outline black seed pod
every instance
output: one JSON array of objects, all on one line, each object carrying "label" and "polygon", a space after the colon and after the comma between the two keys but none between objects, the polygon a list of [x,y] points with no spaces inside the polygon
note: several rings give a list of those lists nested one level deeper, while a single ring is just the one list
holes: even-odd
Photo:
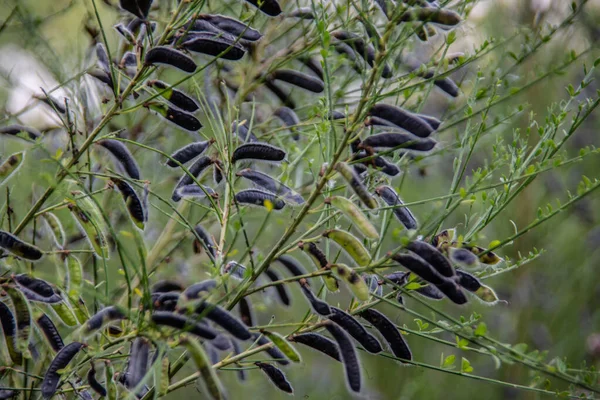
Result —
[{"label": "black seed pod", "polygon": [[106,149],[114,156],[125,171],[131,178],[138,180],[140,179],[140,174],[138,165],[131,153],[123,143],[117,140],[110,139],[107,139],[96,142],[98,144]]},{"label": "black seed pod", "polygon": [[142,202],[137,193],[129,183],[123,180],[116,178],[111,178],[111,180],[117,187],[121,193],[127,207],[130,216],[133,221],[140,229],[144,229],[144,224],[147,220],[147,215]]},{"label": "black seed pod", "polygon": [[356,173],[347,163],[343,162],[339,162],[334,166],[335,170],[339,172],[342,176],[348,183],[350,187],[356,194],[359,198],[368,208],[373,209],[377,208],[378,205],[377,202],[369,192],[362,182],[360,178]]},{"label": "black seed pod", "polygon": [[148,86],[152,86],[158,88],[160,92],[166,89],[168,89],[160,95],[169,101],[172,104],[176,106],[185,111],[194,112],[198,110],[199,106],[197,102],[192,98],[188,95],[174,88],[169,89],[170,85],[164,82],[156,80],[152,80],[148,82]]},{"label": "black seed pod", "polygon": [[181,52],[171,48],[163,46],[159,46],[151,49],[146,53],[145,60],[145,64],[149,65],[158,64],[164,64],[172,66],[186,72],[191,73],[195,72],[197,66],[193,59]]},{"label": "black seed pod", "polygon": [[242,297],[239,302],[239,307],[240,317],[242,321],[245,325],[250,327],[254,326],[254,319],[255,321],[254,315],[249,297]]},{"label": "black seed pod", "polygon": [[153,301],[153,305],[155,310],[162,311],[170,311],[172,312],[176,310],[177,305],[180,298],[179,294],[175,292],[168,292],[166,293],[160,293]]},{"label": "black seed pod", "polygon": [[165,311],[155,311],[151,317],[152,321],[157,325],[167,326],[169,327],[188,332],[202,338],[210,340],[214,339],[219,333],[215,330],[205,325],[199,324],[195,320],[176,313]]},{"label": "black seed pod", "polygon": [[[279,107],[274,111],[274,115],[282,121],[284,126],[289,127],[293,127],[299,124],[300,122],[299,118],[295,112],[291,108],[287,107]],[[300,137],[294,128],[292,138],[295,140],[299,140]]]},{"label": "black seed pod", "polygon": [[150,342],[146,339],[138,336],[131,345],[129,361],[125,372],[121,377],[125,386],[129,389],[132,389],[139,385],[148,370],[148,366],[150,347]]},{"label": "black seed pod", "polygon": [[232,341],[228,335],[224,334],[219,334],[215,339],[210,342],[212,346],[219,350],[224,351],[231,349],[232,344],[231,346]]},{"label": "black seed pod", "polygon": [[199,186],[195,184],[185,185],[177,188],[176,193],[179,198],[195,198],[199,199],[204,198],[208,196],[212,196],[216,193],[212,188],[203,185]]},{"label": "black seed pod", "polygon": [[0,400],[8,400],[14,397],[16,397],[15,396],[17,392],[13,390],[1,389],[0,390]]},{"label": "black seed pod", "polygon": [[253,142],[257,141],[256,135],[252,134],[246,125],[245,121],[242,123],[235,121],[231,124],[231,129],[234,134],[240,138],[242,142]]},{"label": "black seed pod", "polygon": [[262,34],[261,33],[240,21],[223,15],[218,15],[200,14],[197,18],[207,21],[219,29],[232,35],[250,41],[256,41],[262,38]]},{"label": "black seed pod", "polygon": [[417,289],[416,290],[417,293],[425,297],[435,300],[441,300],[444,298],[444,294],[435,286],[432,284],[428,284],[427,286],[421,287]]},{"label": "black seed pod", "polygon": [[455,263],[461,266],[468,268],[476,268],[480,260],[479,259],[476,254],[466,248],[458,248],[450,247],[448,250],[448,254],[451,260]]},{"label": "black seed pod", "polygon": [[[275,345],[265,350],[276,362],[282,365],[288,365],[289,361],[283,353]],[[265,336],[259,333],[252,333],[252,339],[256,341],[257,346],[261,346],[272,343]]]},{"label": "black seed pod", "polygon": [[319,93],[323,92],[324,88],[324,83],[319,79],[303,73],[297,71],[286,69],[279,69],[274,71],[269,75],[268,80],[279,80],[293,85],[307,90],[315,93]]},{"label": "black seed pod", "polygon": [[326,302],[321,300],[314,295],[305,279],[300,279],[299,282],[303,293],[306,298],[309,302],[314,311],[318,314],[324,316],[328,316],[332,314],[332,309]]},{"label": "black seed pod", "polygon": [[151,103],[146,105],[151,109],[156,112],[162,117],[187,131],[196,132],[202,128],[202,124],[196,117],[191,114],[172,107],[171,106],[167,107],[166,105],[158,103]]},{"label": "black seed pod", "polygon": [[268,88],[275,96],[279,98],[284,105],[293,109],[297,107],[294,102],[286,92],[285,92],[273,81],[266,80],[264,84],[266,88]]},{"label": "black seed pod", "polygon": [[314,20],[315,16],[311,8],[309,7],[302,7],[300,8],[295,10],[287,14],[287,17],[293,18],[297,18],[309,20]]},{"label": "black seed pod", "polygon": [[437,142],[434,140],[429,138],[419,139],[414,137],[413,135],[399,132],[387,132],[374,135],[368,137],[361,143],[361,147],[366,148],[370,147],[373,148],[398,148],[416,151],[429,151],[433,149]]},{"label": "black seed pod", "polygon": [[385,126],[395,128],[398,126],[389,121],[379,117],[374,116],[370,116],[365,122],[365,126]]},{"label": "black seed pod", "polygon": [[410,243],[406,248],[419,256],[433,267],[442,275],[448,277],[453,277],[455,273],[454,269],[448,259],[435,247],[423,241],[418,240]]},{"label": "black seed pod", "polygon": [[62,298],[54,290],[51,285],[44,280],[33,278],[25,274],[21,274],[17,275],[13,275],[13,281],[17,284],[18,288],[25,296],[28,300],[46,303],[57,303],[62,301]]},{"label": "black seed pod", "polygon": [[255,362],[255,365],[259,367],[269,378],[274,385],[279,389],[287,393],[293,394],[293,389],[290,384],[283,372],[279,369],[270,364],[266,363],[259,362]]},{"label": "black seed pod", "polygon": [[[331,36],[347,44],[353,48],[355,52],[359,55],[373,68],[376,56],[375,48],[370,44],[366,43],[362,38],[355,34],[345,31],[334,31]],[[391,78],[393,74],[393,70],[385,63],[382,68],[382,77],[387,78]]]},{"label": "black seed pod", "polygon": [[336,307],[331,307],[332,313],[328,318],[337,324],[345,330],[365,348],[370,353],[376,354],[382,351],[381,345],[375,336],[371,335],[356,319],[349,314]]},{"label": "black seed pod", "polygon": [[194,183],[192,176],[197,179],[200,174],[207,168],[213,164],[213,160],[209,157],[205,156],[202,156],[193,163],[188,169],[190,175],[184,174],[180,179],[176,185],[172,195],[172,201],[179,201],[182,197],[176,192],[180,188]]},{"label": "black seed pod", "polygon": [[235,337],[241,340],[249,340],[251,337],[251,333],[244,324],[228,311],[217,305],[212,304],[205,302],[203,302],[196,307],[195,312],[197,314],[205,314],[207,318],[220,326]]},{"label": "black seed pod", "polygon": [[105,387],[96,379],[96,371],[94,367],[93,362],[89,371],[88,370],[87,379],[88,383],[93,390],[101,397],[106,397],[107,395],[107,391]]},{"label": "black seed pod", "polygon": [[110,74],[110,65],[111,63],[105,47],[102,43],[97,43],[95,48],[99,66],[108,74]]},{"label": "black seed pod", "polygon": [[114,84],[111,75],[102,70],[91,70],[93,71],[88,71],[88,75],[89,75],[94,78],[108,86],[113,90],[114,90]]},{"label": "black seed pod", "polygon": [[65,369],[85,344],[77,342],[72,342],[61,349],[52,361],[45,375],[41,385],[41,391],[44,398],[47,399],[53,396],[57,390],[60,379],[59,370]]},{"label": "black seed pod", "polygon": [[0,301],[0,322],[4,335],[4,339],[11,359],[15,364],[20,365],[22,362],[22,354],[17,349],[17,328],[15,316],[7,305]]},{"label": "black seed pod", "polygon": [[428,123],[432,128],[432,129],[437,130],[441,124],[441,121],[436,118],[435,117],[423,114],[417,114],[418,117]]},{"label": "black seed pod", "polygon": [[406,229],[417,229],[418,225],[416,219],[407,207],[403,207],[403,203],[404,204],[397,194],[391,187],[383,185],[378,187],[375,191],[385,202],[389,206],[394,206],[393,210],[394,214],[398,219],[402,223]]},{"label": "black seed pod", "polygon": [[[275,290],[277,291],[279,298],[282,304],[286,306],[290,306],[290,297],[285,284],[279,284],[275,286]],[[281,278],[275,271],[271,269],[266,269],[265,274],[271,281],[275,282],[280,280]]]},{"label": "black seed pod", "polygon": [[[363,173],[367,169],[362,166],[367,165],[372,166],[388,176],[397,176],[400,172],[400,168],[396,165],[389,161],[385,158],[381,156],[376,156],[370,160],[362,161],[362,165],[352,164],[356,171],[356,167],[359,166],[364,168]],[[368,155],[365,151],[361,151],[353,156],[353,160],[360,160],[364,158],[368,157]]]},{"label": "black seed pod", "polygon": [[303,242],[298,245],[302,250],[306,250],[319,264],[320,268],[324,268],[328,267],[329,263],[327,259],[325,254],[319,249],[315,243],[311,242],[305,243]]},{"label": "black seed pod", "polygon": [[182,297],[188,300],[197,299],[204,293],[207,293],[216,288],[217,284],[216,280],[208,279],[203,281],[193,284],[186,288],[184,292],[182,293]]},{"label": "black seed pod", "polygon": [[64,343],[61,336],[56,327],[50,318],[47,315],[43,314],[36,321],[40,329],[46,338],[52,349],[56,352],[60,351],[64,347]]},{"label": "black seed pod", "polygon": [[89,334],[97,330],[101,329],[103,325],[107,323],[112,321],[121,320],[126,318],[125,314],[118,308],[115,306],[109,306],[100,310],[87,321],[84,328],[84,334]]},{"label": "black seed pod", "polygon": [[174,281],[168,280],[161,280],[153,285],[151,289],[151,293],[156,293],[177,292],[182,292],[185,288],[179,283]]},{"label": "black seed pod", "polygon": [[467,290],[471,292],[475,292],[480,289],[482,285],[478,278],[473,275],[461,270],[456,270],[458,284]]},{"label": "black seed pod", "polygon": [[235,149],[232,156],[232,163],[242,160],[266,161],[269,162],[279,162],[285,159],[286,155],[285,151],[266,143],[256,142],[244,144]]},{"label": "black seed pod", "polygon": [[305,269],[297,260],[290,256],[282,255],[275,260],[279,262],[294,276],[299,276],[307,274],[307,272]]},{"label": "black seed pod", "polygon": [[223,164],[220,160],[216,160],[214,161],[213,170],[213,178],[214,182],[218,185],[223,179],[224,178],[223,173]]},{"label": "black seed pod", "polygon": [[210,257],[216,258],[216,246],[210,234],[198,223],[194,228],[195,233],[200,239],[204,244],[204,246],[207,250]]},{"label": "black seed pod", "polygon": [[426,122],[414,114],[401,108],[383,103],[378,103],[371,107],[369,114],[372,116],[376,116],[391,122],[395,125],[419,137],[424,138],[429,136],[433,132],[433,128]]},{"label": "black seed pod", "polygon": [[131,13],[137,17],[141,19],[146,19],[150,10],[153,0],[120,0],[120,7],[125,10]]},{"label": "black seed pod", "polygon": [[378,330],[388,343],[393,354],[397,357],[404,359],[410,360],[413,358],[410,350],[402,335],[393,322],[388,319],[385,315],[374,309],[367,309],[358,314],[371,324]]},{"label": "black seed pod", "polygon": [[245,0],[249,3],[260,9],[260,11],[270,16],[275,16],[280,15],[282,11],[279,3],[275,0],[264,0],[259,2],[259,0]]},{"label": "black seed pod", "polygon": [[20,257],[30,260],[39,260],[43,255],[42,251],[38,248],[21,240],[15,236],[9,233],[4,231],[0,231],[0,247]]},{"label": "black seed pod", "polygon": [[316,57],[312,57],[308,56],[310,57],[303,57],[299,58],[304,64],[322,80],[324,79],[324,72],[320,62]]},{"label": "black seed pod", "polygon": [[26,134],[31,140],[35,140],[41,136],[41,132],[33,128],[15,124],[3,127],[0,127],[0,134],[6,134],[15,136],[22,132]]},{"label": "black seed pod", "polygon": [[256,189],[248,189],[237,192],[235,196],[235,200],[239,203],[244,204],[250,204],[255,205],[262,206],[266,207],[266,203],[267,201],[271,203],[273,209],[278,210],[282,210],[285,206],[285,202],[275,195],[268,192]]},{"label": "black seed pod", "polygon": [[341,358],[345,368],[346,376],[346,381],[351,390],[355,392],[360,392],[361,388],[361,373],[359,360],[354,345],[348,335],[342,329],[332,322],[328,322],[324,326],[333,337],[337,343],[340,351]]},{"label": "black seed pod", "polygon": [[465,294],[458,285],[458,284],[450,280],[448,280],[443,283],[435,286],[453,302],[460,305],[467,303],[468,300]]},{"label": "black seed pod", "polygon": [[182,45],[188,51],[214,56],[218,56],[222,59],[229,60],[240,60],[245,54],[246,50],[241,44],[236,43],[236,39],[229,35],[224,35],[211,32],[197,32],[188,35]]},{"label": "black seed pod", "polygon": [[328,338],[319,334],[315,333],[305,333],[299,334],[293,336],[290,340],[291,341],[305,345],[323,353],[327,355],[336,360],[341,362],[341,357],[339,351],[335,342]]},{"label": "black seed pod", "polygon": [[237,172],[236,175],[249,180],[258,186],[274,194],[281,196],[286,201],[299,205],[304,203],[304,199],[287,186],[268,175],[264,173],[248,168]]},{"label": "black seed pod", "polygon": [[437,285],[445,283],[448,280],[443,276],[425,260],[417,255],[409,254],[398,254],[391,255],[391,259],[399,263],[407,269],[426,281]]}]

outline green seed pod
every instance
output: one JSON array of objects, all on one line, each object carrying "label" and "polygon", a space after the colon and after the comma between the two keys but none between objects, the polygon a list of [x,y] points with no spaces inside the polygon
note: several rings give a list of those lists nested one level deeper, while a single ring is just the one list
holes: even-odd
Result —
[{"label": "green seed pod", "polygon": [[338,162],[335,166],[335,170],[347,181],[352,190],[356,193],[359,198],[368,208],[373,209],[377,208],[378,204],[374,197],[369,193],[367,189],[361,181],[359,177],[354,170],[354,169],[344,162]]},{"label": "green seed pod", "polygon": [[331,205],[342,212],[346,217],[352,221],[365,237],[372,239],[379,239],[379,235],[376,229],[367,218],[353,202],[341,196],[332,196],[332,197],[325,199],[325,203]]},{"label": "green seed pod", "polygon": [[[300,242],[299,247],[308,254],[311,259],[316,266],[318,270],[329,270],[330,268],[329,263],[326,258],[325,254],[316,246],[316,244],[311,242],[307,243]],[[339,290],[339,282],[334,276],[330,275],[322,275],[322,279],[328,291],[334,293]]]},{"label": "green seed pod", "polygon": [[2,327],[4,338],[9,355],[14,364],[21,365],[22,363],[22,353],[17,350],[16,322],[15,316],[7,305],[0,301],[0,323]]},{"label": "green seed pod", "polygon": [[351,256],[359,266],[368,266],[371,261],[371,257],[366,249],[357,238],[348,232],[336,229],[332,229],[323,233],[322,236],[332,240],[335,242]]},{"label": "green seed pod", "polygon": [[63,248],[65,244],[65,235],[63,227],[61,222],[56,215],[50,212],[45,212],[42,216],[47,226],[52,238],[54,242],[59,248]]},{"label": "green seed pod", "polygon": [[[108,242],[106,236],[107,228],[101,213],[94,202],[90,199],[86,197],[73,200],[74,204],[69,204],[69,209],[85,235],[95,252],[95,256],[109,260],[109,251]],[[74,195],[81,195],[81,192],[73,192]]]},{"label": "green seed pod", "polygon": [[277,333],[264,330],[261,330],[261,333],[269,338],[278,349],[288,358],[293,362],[300,363],[301,361],[301,356],[293,346],[281,335]]},{"label": "green seed pod", "polygon": [[[273,360],[282,365],[288,365],[289,361],[283,352],[277,347],[270,347],[265,350],[267,354],[273,358]],[[255,340],[257,346],[261,346],[266,345],[271,343],[265,336],[259,333],[252,333],[252,339]]]},{"label": "green seed pod", "polygon": [[4,231],[0,231],[0,247],[7,250],[17,256],[26,259],[34,261],[40,259],[43,255],[42,251],[38,248],[32,245],[21,240],[15,236],[9,233]]},{"label": "green seed pod", "polygon": [[76,318],[80,324],[84,324],[88,320],[90,316],[89,312],[82,297],[80,296],[74,297],[69,295],[68,299]]},{"label": "green seed pod", "polygon": [[78,297],[81,293],[82,286],[83,280],[83,268],[81,263],[77,257],[73,255],[69,255],[65,260],[66,265],[68,273],[68,278],[66,287],[67,293],[69,297]]},{"label": "green seed pod", "polygon": [[[169,373],[170,369],[170,364],[168,356],[163,356],[161,362],[160,375],[160,379],[155,379],[155,385],[157,388],[159,397],[165,396],[168,392],[168,388],[170,383]],[[158,372],[158,369],[154,370]]]},{"label": "green seed pod", "polygon": [[25,152],[21,152],[10,155],[0,166],[0,179],[4,182],[8,180],[23,164],[25,156]]},{"label": "green seed pod", "polygon": [[488,305],[493,305],[497,304],[500,300],[492,288],[488,286],[482,284],[480,288],[476,291],[472,293],[482,302]]},{"label": "green seed pod", "polygon": [[359,301],[367,301],[369,297],[369,289],[364,281],[356,271],[344,264],[333,264],[331,268],[341,279],[345,281],[348,287]]},{"label": "green seed pod", "polygon": [[28,350],[31,334],[31,310],[28,302],[23,293],[13,287],[6,285],[2,287],[6,292],[12,301],[15,312],[17,333],[17,348],[24,354],[28,354]]},{"label": "green seed pod", "polygon": [[75,315],[68,304],[64,299],[64,296],[60,296],[63,297],[63,301],[59,303],[51,304],[51,306],[63,323],[68,326],[74,326],[78,325],[78,321]]},{"label": "green seed pod", "polygon": [[106,360],[105,363],[105,377],[108,396],[107,395],[108,400],[118,400],[118,388],[114,380],[114,370],[110,361]]},{"label": "green seed pod", "polygon": [[218,400],[225,399],[226,397],[224,389],[214,370],[204,349],[200,343],[194,339],[186,336],[181,339],[180,342],[189,352],[198,370],[199,371],[212,399]]}]

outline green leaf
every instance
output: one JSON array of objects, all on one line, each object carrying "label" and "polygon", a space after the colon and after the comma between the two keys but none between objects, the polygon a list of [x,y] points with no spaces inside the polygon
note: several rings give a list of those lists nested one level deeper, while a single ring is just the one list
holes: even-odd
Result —
[{"label": "green leaf", "polygon": [[477,327],[474,332],[475,336],[485,336],[485,335],[487,332],[487,327],[485,323],[483,322],[481,322]]},{"label": "green leaf", "polygon": [[465,358],[463,357],[461,361],[461,372],[464,373],[469,373],[473,371],[473,367],[471,366],[469,361]]},{"label": "green leaf", "polygon": [[448,369],[452,369],[456,368],[454,366],[456,360],[456,356],[454,355],[448,355],[444,360],[442,366],[442,368]]}]

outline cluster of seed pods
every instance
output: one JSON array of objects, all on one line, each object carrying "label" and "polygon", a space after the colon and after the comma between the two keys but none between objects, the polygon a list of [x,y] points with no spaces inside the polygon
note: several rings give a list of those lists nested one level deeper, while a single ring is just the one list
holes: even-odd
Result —
[{"label": "cluster of seed pods", "polygon": [[[102,335],[119,336],[128,323],[148,326],[150,335],[140,334],[131,341],[126,364],[115,373],[113,364],[108,359],[92,358],[86,377],[90,389],[99,396],[116,399],[120,390],[134,391],[138,399],[148,394],[147,375],[161,364],[163,387],[153,389],[164,395],[172,371],[163,346],[156,345],[158,340],[176,339],[175,346],[186,350],[196,366],[211,399],[225,398],[225,390],[212,366],[220,361],[222,352],[243,353],[242,343],[260,345],[279,367],[270,362],[253,362],[280,391],[294,392],[281,367],[302,360],[292,343],[301,344],[331,357],[342,364],[350,391],[362,391],[361,365],[355,342],[372,355],[384,351],[384,346],[372,332],[378,332],[395,358],[409,362],[413,355],[398,326],[378,310],[366,307],[345,311],[329,304],[312,290],[320,280],[329,293],[339,292],[341,280],[359,303],[383,296],[385,287],[401,294],[408,282],[421,283],[414,293],[435,300],[446,298],[459,305],[469,301],[464,291],[489,304],[499,301],[493,290],[468,271],[482,264],[492,265],[502,261],[496,254],[474,245],[455,241],[453,231],[445,231],[427,240],[412,240],[402,251],[389,255],[390,265],[405,268],[387,275],[360,274],[352,267],[342,263],[330,263],[316,241],[299,242],[295,248],[306,254],[314,264],[314,278],[299,260],[287,254],[277,257],[263,274],[274,284],[280,302],[287,307],[293,299],[277,267],[282,266],[299,286],[318,322],[310,329],[285,337],[272,331],[254,329],[256,319],[249,296],[239,298],[239,318],[215,302],[223,289],[222,277],[198,282],[186,287],[174,281],[156,281],[138,313],[113,304],[91,315],[82,296],[84,270],[80,261],[75,255],[65,255],[66,280],[62,288],[25,274],[15,274],[0,280],[0,320],[10,358],[15,365],[22,365],[23,359],[39,357],[32,327],[36,326],[53,355],[40,386],[43,398],[51,398],[64,384],[78,382],[81,368],[68,373],[76,358],[87,352],[88,344]],[[96,44],[97,69],[89,73],[114,92],[122,86],[115,83],[115,68],[132,78],[141,67],[172,67],[191,75],[197,73],[196,55],[207,56],[232,63],[250,55],[264,35],[249,24],[227,16],[214,14],[194,14],[176,31],[170,32],[164,45],[151,47],[146,35],[158,26],[149,19],[153,0],[120,0],[120,8],[135,16],[114,27],[129,46],[118,62],[111,60],[104,45]],[[231,178],[254,186],[234,192],[233,201],[239,206],[260,206],[272,211],[307,204],[300,192],[255,167],[261,163],[278,164],[287,160],[287,152],[251,130],[248,120],[235,120],[229,132],[236,143],[225,162],[217,154],[207,155],[216,139],[190,142],[166,157],[166,167],[184,171],[172,191],[171,200],[219,198],[220,183]],[[364,126],[377,133],[353,140],[349,156],[332,167],[368,212],[385,204],[406,230],[419,230],[418,221],[391,186],[384,184],[370,190],[364,179],[370,167],[388,180],[400,174],[400,169],[388,156],[398,151],[410,154],[432,151],[437,143],[432,137],[442,122],[433,117],[381,102],[370,106]],[[275,95],[282,106],[273,107],[272,118],[291,132],[293,141],[303,140],[295,99],[283,88],[293,86],[314,94],[325,91],[323,66],[312,55],[297,59],[311,71],[311,74],[281,67],[252,76],[259,88]],[[197,114],[202,109],[199,100],[161,80],[146,79],[144,89],[132,93],[135,98],[153,93],[143,106],[183,130],[195,132],[203,127]],[[118,188],[133,224],[143,231],[150,216],[146,193],[141,196],[130,182],[142,179],[139,166],[127,146],[116,138],[95,141],[99,152],[108,152],[121,176],[110,178],[110,185]],[[331,32],[333,47],[359,74],[369,68],[378,68],[382,79],[394,78],[394,69],[385,63],[376,65],[381,38],[374,25],[360,19],[371,41],[354,32],[339,30]],[[110,234],[100,207],[81,191],[72,191],[67,206],[97,258],[108,260],[110,252]],[[417,36],[425,40],[436,33],[433,25],[451,27],[461,22],[458,14],[427,1],[412,2],[412,7],[389,8],[389,1],[376,1],[388,20],[399,23],[418,22]],[[336,209],[355,226],[367,242],[380,240],[380,234],[360,205],[340,194],[323,199],[325,204]],[[349,232],[335,228],[324,231],[320,237],[337,244],[358,267],[369,267],[373,260],[363,241]],[[18,258],[37,262],[45,252],[7,232],[0,231],[0,248]],[[313,10],[307,7],[284,13],[277,0],[246,1],[266,15],[307,20],[316,19]],[[210,234],[199,224],[194,227],[195,249],[203,248],[215,266],[222,253]],[[55,245],[62,250],[68,246],[60,219],[50,211],[41,215]],[[0,133],[35,141],[43,134],[34,129],[18,125],[0,128]],[[23,164],[24,152],[11,155],[0,167],[0,178],[6,180]],[[248,268],[234,261],[222,264],[219,274],[241,280],[248,278]],[[61,323],[73,329],[66,346],[53,319],[46,314],[34,315],[47,306]],[[460,89],[449,77],[434,81],[435,85],[455,98]],[[212,169],[213,186],[202,183],[204,173]],[[332,110],[330,120],[347,119],[347,115]],[[416,61],[406,57],[405,62],[413,70],[420,68]],[[67,112],[59,103],[52,103],[57,112]],[[238,377],[245,379],[246,370],[239,368]],[[429,71],[420,75],[429,80],[434,74]],[[78,389],[82,396],[91,396],[87,389]],[[97,368],[104,369],[104,378],[97,374]],[[357,317],[369,323],[366,328]]]}]

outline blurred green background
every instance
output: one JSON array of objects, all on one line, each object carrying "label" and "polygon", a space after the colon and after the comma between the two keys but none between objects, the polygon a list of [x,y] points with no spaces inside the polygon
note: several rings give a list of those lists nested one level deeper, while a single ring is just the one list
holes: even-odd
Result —
[{"label": "blurred green background", "polygon": [[[548,350],[548,359],[565,356],[573,369],[585,363],[598,366],[600,358],[600,329],[598,270],[600,238],[597,211],[600,199],[594,194],[501,250],[499,254],[513,259],[536,248],[546,251],[541,257],[526,266],[487,281],[507,303],[490,308],[472,302],[466,307],[444,306],[444,310],[454,316],[480,313],[492,336],[505,343],[526,343],[530,349]],[[16,101],[5,66],[14,62],[14,48],[26,50],[53,73],[56,81],[63,81],[84,70],[91,62],[90,37],[84,31],[85,25],[96,26],[91,0],[41,2],[34,0],[0,0],[0,63],[3,67],[0,94],[2,102]],[[565,28],[515,70],[504,83],[521,86],[534,79],[538,71],[546,71],[558,65],[572,49],[578,54],[587,51],[578,62],[492,109],[491,115],[503,116],[522,104],[526,106],[523,112],[496,128],[482,140],[472,163],[473,169],[484,163],[497,137],[511,138],[515,129],[525,130],[533,119],[542,125],[551,105],[568,97],[565,88],[568,84],[577,85],[584,75],[582,63],[591,64],[598,53],[600,1],[591,1],[571,25]],[[458,42],[450,49],[469,53],[486,39],[516,37],[509,44],[456,73],[455,80],[465,79],[465,89],[471,86],[478,70],[488,84],[494,80],[491,72],[503,73],[513,62],[508,51],[518,52],[527,45],[528,30],[545,23],[558,24],[568,13],[569,1],[514,0],[510,1],[482,1],[474,7],[465,23],[457,29]],[[368,399],[533,399],[549,397],[420,368],[403,366],[395,362],[362,353],[364,380]],[[484,246],[493,240],[506,238],[514,232],[513,223],[520,229],[535,219],[537,208],[557,198],[565,199],[567,190],[575,193],[581,174],[598,179],[599,160],[594,155],[583,162],[542,174],[532,185],[487,228],[479,241]],[[310,399],[345,399],[351,397],[345,389],[342,366],[299,345],[305,363],[285,369],[295,389],[295,397]],[[478,375],[528,385],[533,375],[520,365],[504,365],[497,369],[490,358],[444,346],[410,335],[406,337],[416,360],[439,366],[441,354],[468,358]],[[424,159],[408,170],[402,191],[404,200],[409,202],[442,195],[448,192],[453,153]],[[29,157],[16,182],[11,182],[13,207],[18,221],[32,200],[30,192],[39,194],[54,166],[39,161],[45,154],[39,149],[39,157]],[[150,120],[144,127],[150,144],[168,152],[188,142],[190,137],[152,116],[127,116],[117,118],[114,128]],[[232,372],[220,373],[231,398],[287,398],[259,376],[259,371],[251,370],[246,384],[239,383]],[[298,321],[306,311],[306,304],[300,299],[292,309],[281,308],[270,293],[252,295],[260,324]],[[160,165],[159,158],[135,148],[134,152],[143,172],[155,191],[167,196],[177,176]],[[176,276],[189,282],[201,276],[205,258],[177,252],[160,268],[157,279]],[[574,157],[582,146],[598,145],[598,121],[596,112],[583,125],[567,147],[568,154]],[[289,214],[278,214],[271,219],[275,226],[261,236],[257,248],[264,252],[280,235],[289,219]],[[450,100],[435,90],[422,111],[440,116],[453,107]],[[109,34],[109,40],[116,44],[116,34],[110,27],[118,21],[118,14],[99,1],[100,14]],[[167,219],[154,210],[154,219],[145,233],[149,249]],[[377,307],[397,321],[413,328],[417,325],[410,316],[388,306]],[[459,232],[470,207],[465,206],[458,209],[444,224],[444,228],[457,227]],[[424,220],[442,206],[442,201],[414,207],[413,212]],[[244,217],[252,233],[266,214],[254,209]],[[19,143],[1,142],[0,147],[3,157],[19,149]],[[451,143],[463,128],[458,127],[440,136],[442,142]],[[198,397],[193,388],[172,393],[168,398]],[[35,68],[18,63],[10,74],[35,73]],[[192,79],[188,91],[203,87],[202,76]],[[329,298],[346,306],[350,297],[343,293]],[[109,207],[120,198],[114,192],[102,199]],[[594,96],[598,84],[594,81],[583,95]],[[407,300],[410,306],[428,316],[431,312]],[[190,219],[199,219],[203,212],[192,210]],[[302,298],[297,288],[290,286],[296,300]],[[191,367],[183,370],[174,380],[191,372]],[[287,9],[295,7],[291,1],[281,1]],[[462,105],[466,101],[464,95],[453,104]],[[445,340],[454,341],[453,335],[441,335]],[[44,122],[31,119],[43,129]],[[559,382],[551,388],[565,388]],[[309,260],[297,255],[304,263]]]}]

